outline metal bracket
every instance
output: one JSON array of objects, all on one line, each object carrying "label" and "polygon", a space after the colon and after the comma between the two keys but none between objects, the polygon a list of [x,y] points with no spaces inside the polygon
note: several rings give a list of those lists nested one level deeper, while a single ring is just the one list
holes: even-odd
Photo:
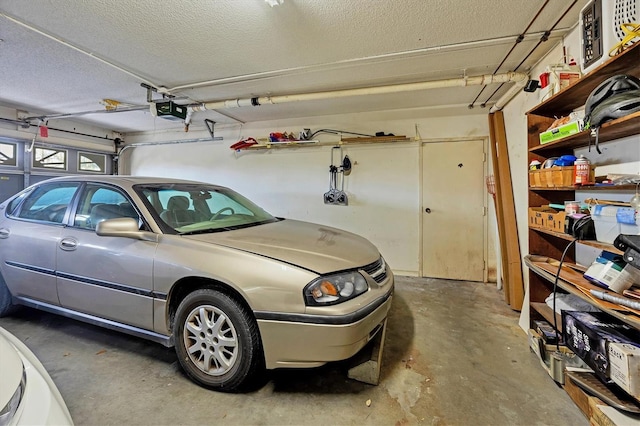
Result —
[{"label": "metal bracket", "polygon": [[[373,385],[379,385],[382,356],[385,342],[387,323],[387,319],[385,319],[380,329],[375,336],[363,350],[363,351],[354,358],[360,358],[356,361],[356,365],[348,369],[348,378]],[[363,361],[360,357],[365,356]]]},{"label": "metal bracket", "polygon": [[223,137],[218,137],[214,136],[214,130],[215,122],[212,120],[208,119],[204,119],[204,122],[210,135],[212,140],[214,141],[218,141],[223,140]]}]

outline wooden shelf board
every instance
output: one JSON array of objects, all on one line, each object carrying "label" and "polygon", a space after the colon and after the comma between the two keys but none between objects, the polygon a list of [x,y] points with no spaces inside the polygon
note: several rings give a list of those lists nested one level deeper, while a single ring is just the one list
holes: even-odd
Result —
[{"label": "wooden shelf board", "polygon": [[613,253],[622,255],[624,252],[619,250],[613,245],[611,244],[598,241],[586,240],[580,240],[579,243],[596,248],[609,251]]},{"label": "wooden shelf board", "polygon": [[623,185],[585,185],[581,186],[561,187],[528,187],[532,191],[624,191],[635,190],[636,186],[635,184],[627,184]]},{"label": "wooden shelf board", "polygon": [[289,142],[267,142],[261,143],[243,148],[238,149],[237,151],[254,150],[276,149],[287,148],[295,148],[311,146],[318,146],[318,141],[291,141]]},{"label": "wooden shelf board", "polygon": [[[599,301],[597,302],[590,298],[581,291],[573,284],[565,280],[561,274],[561,277],[558,281],[558,287],[580,298],[597,307],[608,314],[622,321],[635,328],[640,328],[640,317],[627,311],[610,309],[606,306],[614,305],[609,302]],[[540,268],[533,263],[531,254],[530,255],[525,256],[525,264],[532,272],[551,283],[555,282],[555,274]]]},{"label": "wooden shelf board", "polygon": [[[600,127],[598,139],[599,144],[608,142],[636,134],[640,126],[640,111],[627,116],[605,123]],[[591,141],[592,146],[595,142],[595,137],[592,137],[590,130],[586,130],[579,133],[545,144],[539,145],[529,148],[529,152],[539,154],[562,150],[587,147]]]},{"label": "wooden shelf board", "polygon": [[530,110],[527,114],[532,114],[549,117],[567,116],[570,112],[584,104],[592,90],[609,77],[619,74],[630,74],[640,78],[640,67],[637,66],[640,62],[640,43],[636,43],[622,53],[612,58],[581,78],[577,81],[555,95]]},{"label": "wooden shelf board", "polygon": [[563,233],[548,230],[540,228],[530,227],[529,228],[529,229],[544,234],[550,235],[561,239],[568,240],[573,240],[574,238],[573,236]]},{"label": "wooden shelf board", "polygon": [[405,142],[412,140],[404,135],[400,135],[398,136],[390,136],[368,137],[359,137],[345,138],[341,138],[341,143],[347,144],[356,143],[382,143]]},{"label": "wooden shelf board", "polygon": [[[530,306],[544,318],[547,322],[553,326],[554,322],[554,314],[552,309],[546,303],[542,302],[531,302]],[[556,325],[559,326],[557,330],[561,332],[562,326],[562,322],[561,315],[556,313],[555,316],[556,321]]]},{"label": "wooden shelf board", "polygon": [[414,140],[404,136],[384,136],[386,137],[363,138],[344,138],[339,141],[331,142],[320,142],[316,140],[306,141],[286,141],[270,142],[259,139],[260,143],[258,144],[236,150],[237,151],[253,151],[275,149],[285,149],[306,147],[313,146],[339,146],[365,144],[394,143],[410,142]]}]

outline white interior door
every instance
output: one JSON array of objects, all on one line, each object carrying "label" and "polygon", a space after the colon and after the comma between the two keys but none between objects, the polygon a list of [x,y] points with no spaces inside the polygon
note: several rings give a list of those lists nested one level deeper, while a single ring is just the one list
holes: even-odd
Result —
[{"label": "white interior door", "polygon": [[423,145],[422,202],[422,276],[429,277],[473,281],[485,281],[485,224],[486,210],[485,205],[486,195],[484,171],[485,167],[484,140],[470,140],[453,142],[427,143]]}]

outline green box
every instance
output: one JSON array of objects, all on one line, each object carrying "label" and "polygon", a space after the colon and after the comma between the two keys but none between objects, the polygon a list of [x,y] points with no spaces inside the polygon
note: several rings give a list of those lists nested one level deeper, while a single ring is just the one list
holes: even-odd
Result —
[{"label": "green box", "polygon": [[540,139],[540,144],[544,144],[572,135],[581,131],[581,127],[579,121],[574,121],[569,123],[553,129],[540,133],[539,137]]}]

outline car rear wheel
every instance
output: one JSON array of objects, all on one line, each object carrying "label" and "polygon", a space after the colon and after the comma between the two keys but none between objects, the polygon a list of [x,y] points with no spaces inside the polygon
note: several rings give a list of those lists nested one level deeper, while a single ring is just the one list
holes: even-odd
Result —
[{"label": "car rear wheel", "polygon": [[4,280],[0,274],[0,317],[6,316],[13,311],[15,307],[12,303],[12,296]]},{"label": "car rear wheel", "polygon": [[179,361],[189,377],[203,386],[224,391],[238,391],[245,386],[264,369],[263,353],[257,324],[250,312],[234,299],[227,295],[211,289],[201,289],[188,294],[180,304],[177,310],[174,331],[175,348]]}]

